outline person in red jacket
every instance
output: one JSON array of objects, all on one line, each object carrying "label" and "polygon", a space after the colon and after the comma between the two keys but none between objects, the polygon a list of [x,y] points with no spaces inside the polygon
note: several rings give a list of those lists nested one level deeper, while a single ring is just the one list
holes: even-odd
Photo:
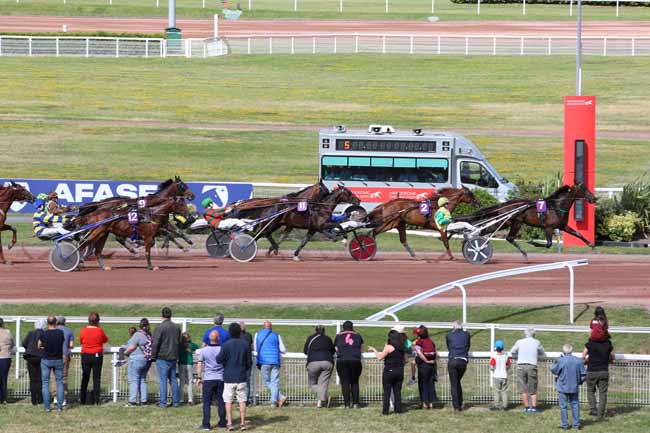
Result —
[{"label": "person in red jacket", "polygon": [[[108,338],[99,324],[100,319],[99,314],[95,312],[91,312],[88,317],[88,327],[81,329],[79,339],[81,346],[82,381],[80,392],[80,398],[81,404],[100,404],[100,399],[101,373],[104,355],[103,350],[104,344],[108,342]],[[89,400],[87,397],[87,390],[90,378],[91,370],[93,377],[93,390]]]},{"label": "person in red jacket", "polygon": [[433,409],[433,403],[437,401],[435,386],[437,379],[437,373],[436,362],[437,354],[435,345],[428,334],[428,330],[423,324],[416,328],[418,337],[414,343],[416,354],[415,362],[418,368],[418,385],[421,403],[423,409]]}]

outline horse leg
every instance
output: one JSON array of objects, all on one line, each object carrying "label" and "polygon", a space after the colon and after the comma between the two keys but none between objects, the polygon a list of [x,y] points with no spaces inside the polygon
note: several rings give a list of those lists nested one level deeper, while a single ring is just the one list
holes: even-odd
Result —
[{"label": "horse leg", "polygon": [[138,251],[126,244],[126,238],[121,236],[115,236],[115,240],[132,254],[135,256],[138,256]]},{"label": "horse leg", "polygon": [[521,227],[521,222],[517,220],[514,220],[511,225],[509,232],[506,238],[507,241],[512,245],[527,259],[527,253],[516,241],[516,237]]},{"label": "horse leg", "polygon": [[8,265],[11,265],[11,262],[7,262],[4,257],[2,244],[1,237],[1,230],[0,232],[0,263]]},{"label": "horse leg", "polygon": [[7,224],[3,224],[5,225],[0,226],[0,231],[10,230],[12,233],[12,239],[10,243],[8,244],[7,249],[10,250],[17,242],[17,230],[12,226]]},{"label": "horse leg", "polygon": [[155,235],[150,233],[145,233],[144,236],[145,256],[146,254],[147,266],[148,270],[153,271],[159,270],[158,266],[153,267],[151,260],[151,249],[153,245],[154,241]]},{"label": "horse leg", "polygon": [[455,260],[452,253],[450,249],[449,242],[446,231],[442,230],[441,232],[440,230],[440,240],[442,241],[446,251],[438,258],[441,259],[447,259],[451,261]]},{"label": "horse leg", "polygon": [[544,242],[539,241],[535,240],[530,240],[529,243],[530,244],[536,247],[541,248],[550,248],[552,245],[552,238],[553,230],[555,230],[551,227],[544,228],[544,229],[546,241]]},{"label": "horse leg", "polygon": [[272,235],[276,228],[272,226],[267,232],[265,236],[269,242],[270,246],[267,252],[267,256],[274,254],[277,256],[279,253],[279,245],[285,240],[292,229],[287,227],[280,237],[277,242],[275,240]]},{"label": "horse leg", "polygon": [[109,271],[111,270],[111,267],[105,266],[102,254],[103,249],[109,233],[107,232],[103,233],[99,231],[100,235],[96,235],[92,234],[87,238],[86,242],[89,243],[94,242],[95,255],[97,258],[99,266],[102,270]]},{"label": "horse leg", "polygon": [[309,230],[307,234],[303,239],[301,243],[297,249],[295,250],[293,260],[296,261],[300,261],[299,256],[300,251],[302,250],[311,239],[315,233],[314,231]]},{"label": "horse leg", "polygon": [[409,245],[408,246],[406,235],[406,225],[404,222],[400,222],[400,223],[397,228],[398,230],[400,242],[412,258],[415,258],[416,256],[415,254]]},{"label": "horse leg", "polygon": [[588,246],[592,248],[592,249],[595,248],[595,244],[594,244],[590,242],[580,233],[576,230],[572,228],[567,225],[567,226],[564,227],[563,231],[564,231],[569,234],[578,238],[582,241]]}]

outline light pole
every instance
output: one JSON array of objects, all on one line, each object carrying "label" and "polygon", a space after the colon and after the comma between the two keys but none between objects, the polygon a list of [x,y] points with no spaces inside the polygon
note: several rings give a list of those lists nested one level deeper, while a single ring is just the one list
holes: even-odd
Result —
[{"label": "light pole", "polygon": [[576,55],[576,96],[581,96],[582,86],[582,40],[581,36],[582,30],[582,0],[578,0],[577,28]]}]

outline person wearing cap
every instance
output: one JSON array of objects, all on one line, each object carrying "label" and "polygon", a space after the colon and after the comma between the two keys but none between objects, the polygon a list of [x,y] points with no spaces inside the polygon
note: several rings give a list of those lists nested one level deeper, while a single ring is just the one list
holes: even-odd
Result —
[{"label": "person wearing cap", "polygon": [[436,226],[440,232],[454,232],[473,231],[477,228],[470,224],[465,222],[453,222],[452,216],[448,208],[449,200],[445,197],[440,197],[437,202],[438,206],[438,210],[435,212],[434,217]]},{"label": "person wearing cap", "polygon": [[201,201],[201,205],[204,210],[203,217],[209,224],[214,229],[218,228],[220,222],[227,218],[229,214],[231,214],[233,210],[233,206],[229,206],[222,208],[218,207],[211,197],[206,197]]},{"label": "person wearing cap", "polygon": [[307,358],[308,383],[318,398],[316,406],[318,408],[329,405],[328,389],[334,364],[333,355],[335,351],[334,344],[331,338],[325,334],[325,327],[319,324],[315,328],[315,333],[309,336],[305,342],[303,351]]},{"label": "person wearing cap", "polygon": [[69,233],[69,231],[63,228],[62,225],[65,221],[65,216],[53,214],[48,212],[47,205],[48,196],[43,193],[38,195],[34,205],[37,211],[33,214],[32,221],[33,231],[36,237],[47,237]]},{"label": "person wearing cap", "polygon": [[[62,315],[56,316],[57,324],[57,329],[61,330],[64,334],[63,355],[63,360],[64,364],[63,369],[63,375],[64,397],[63,406],[66,406],[68,393],[68,375],[71,358],[71,352],[74,347],[74,333],[70,328],[66,326],[66,318]],[[53,403],[57,403],[56,398]]]},{"label": "person wearing cap", "polygon": [[505,346],[503,340],[496,340],[494,348],[495,352],[492,356],[489,363],[490,370],[492,374],[492,383],[494,399],[494,404],[491,410],[506,410],[508,403],[507,391],[508,387],[508,372],[511,362],[508,356],[504,351]]}]

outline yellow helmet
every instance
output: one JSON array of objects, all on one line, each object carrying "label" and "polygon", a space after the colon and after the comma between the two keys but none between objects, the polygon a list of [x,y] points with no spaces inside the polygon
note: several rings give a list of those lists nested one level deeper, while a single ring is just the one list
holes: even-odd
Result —
[{"label": "yellow helmet", "polygon": [[438,200],[438,207],[441,207],[449,203],[449,200],[445,197],[440,197]]}]

